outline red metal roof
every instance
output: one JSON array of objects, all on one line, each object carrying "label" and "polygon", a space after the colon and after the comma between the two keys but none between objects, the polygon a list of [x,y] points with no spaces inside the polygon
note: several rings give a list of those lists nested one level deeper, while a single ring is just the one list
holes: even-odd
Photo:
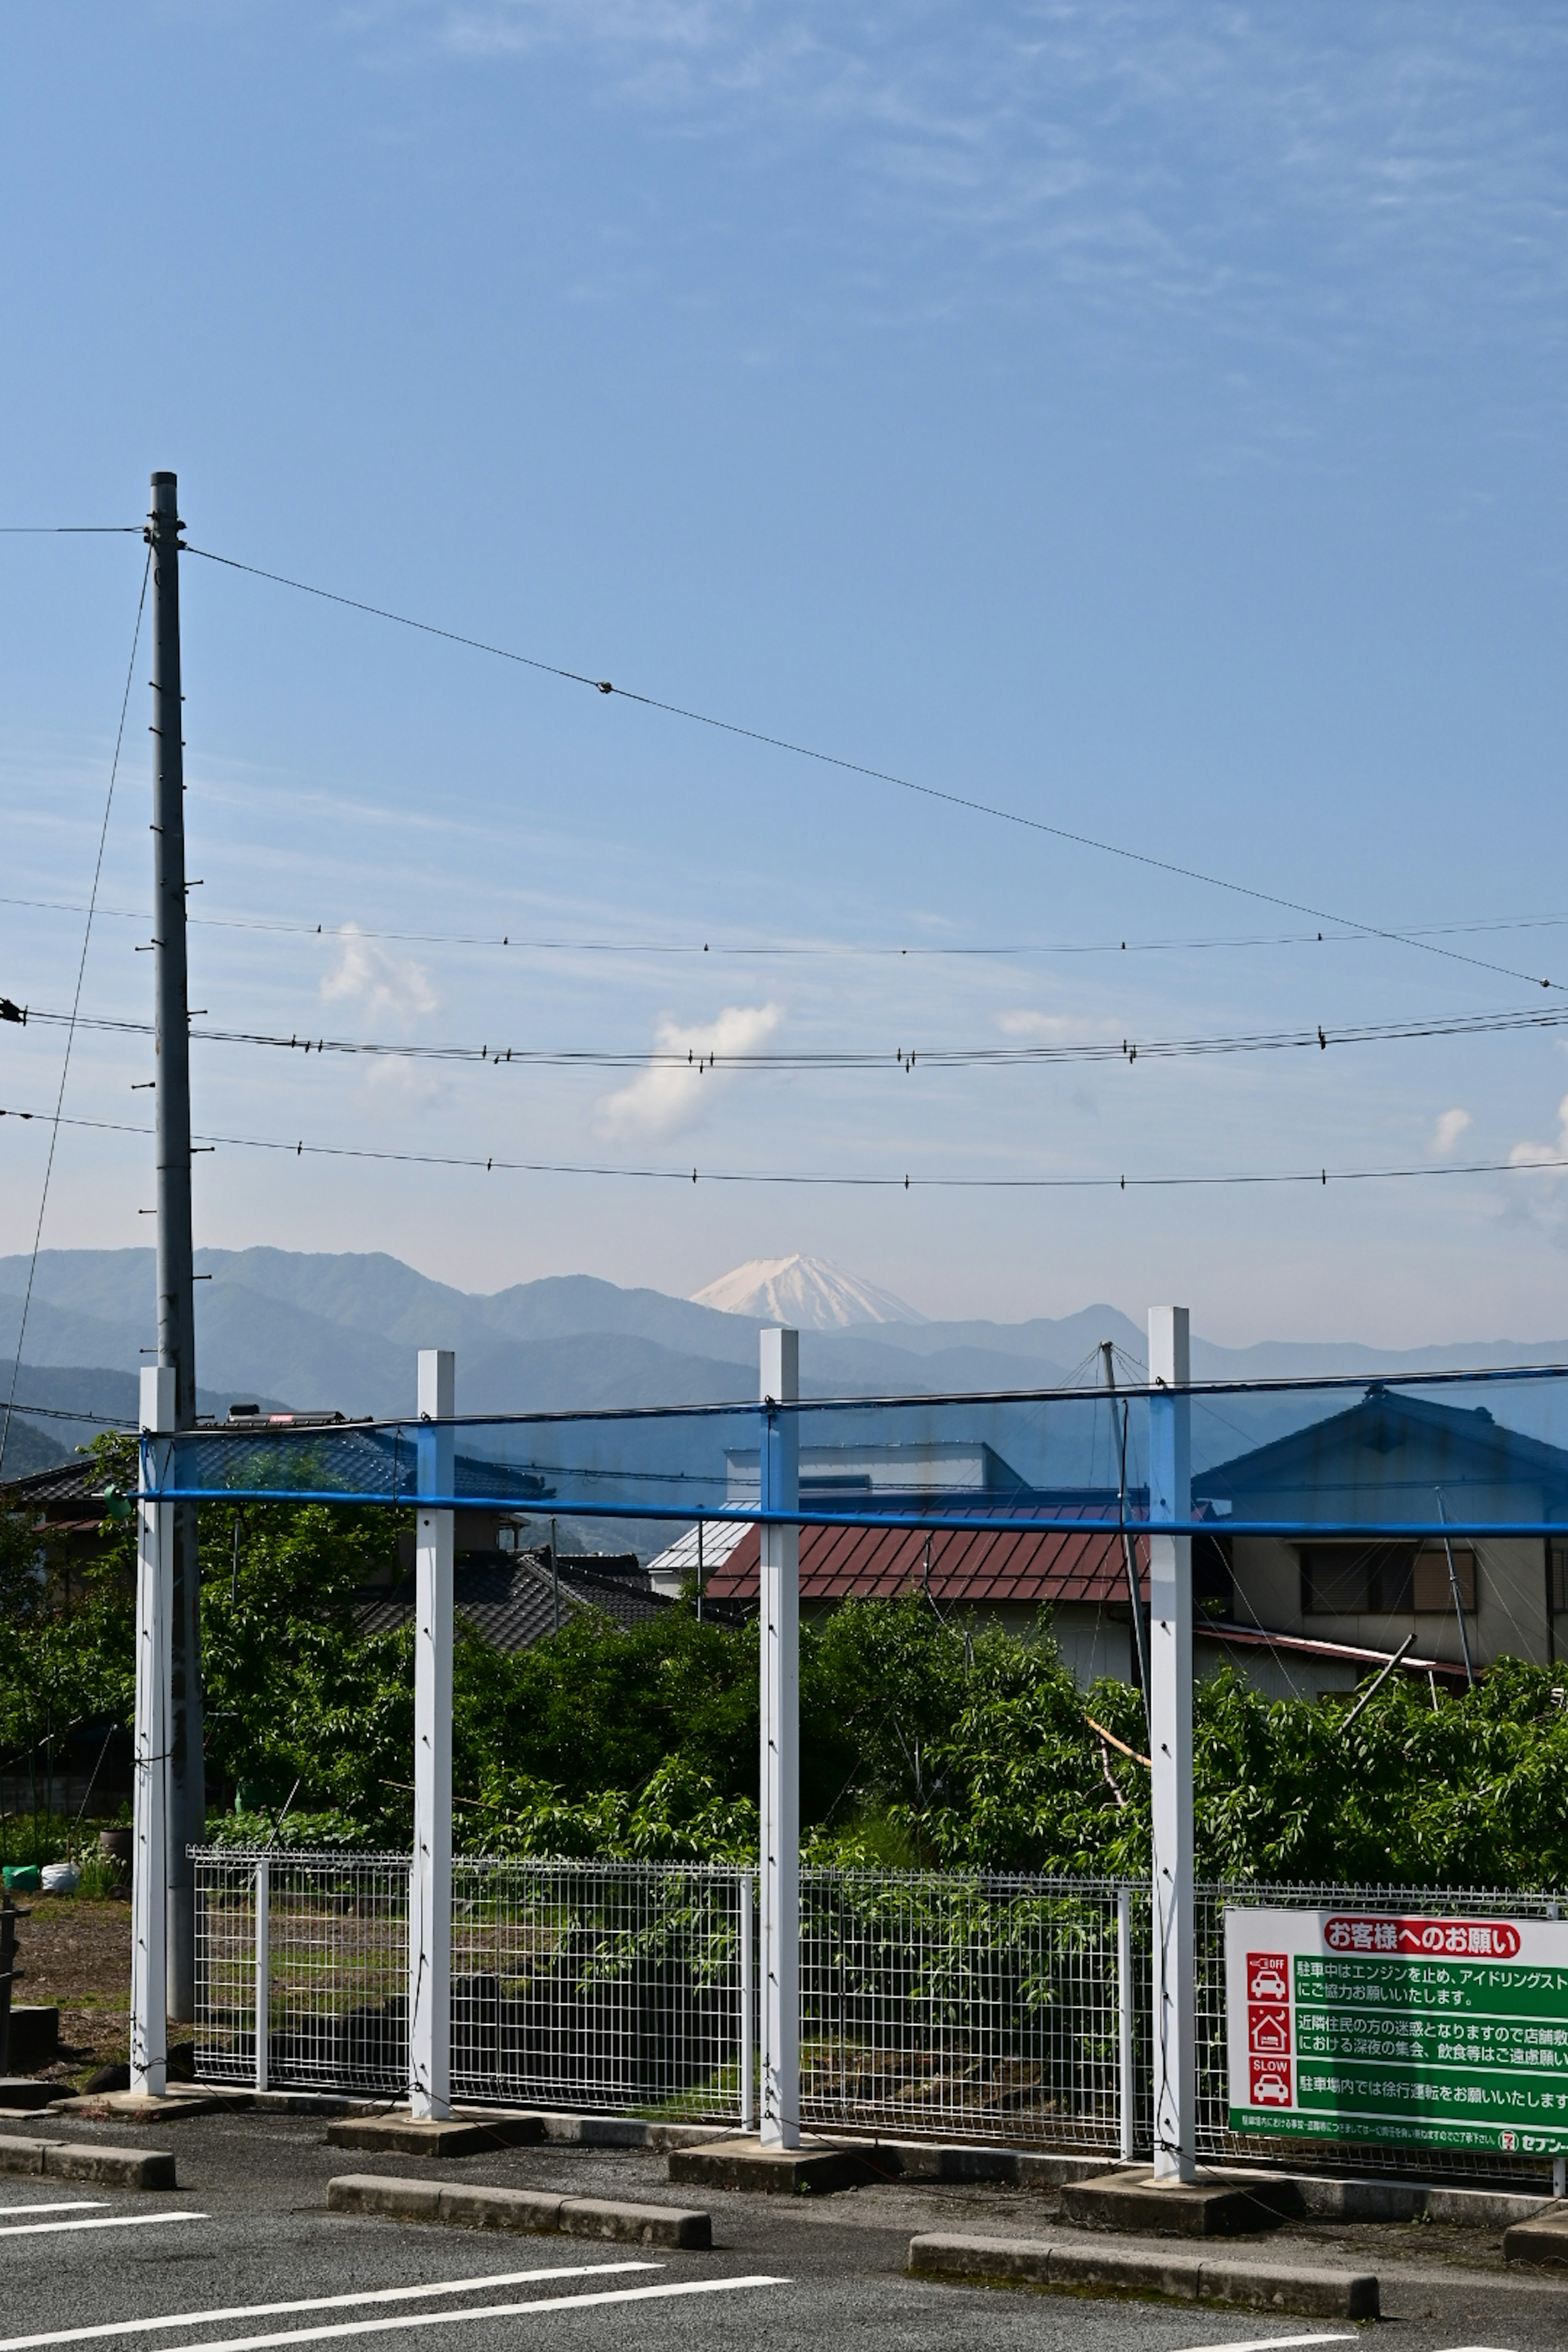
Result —
[{"label": "red metal roof", "polygon": [[[1112,1602],[1128,1598],[1121,1533],[1087,1516],[1077,1523],[1065,1512],[1059,1527],[1011,1530],[992,1525],[931,1533],[882,1528],[803,1527],[800,1531],[800,1597],[806,1603],[857,1598],[889,1598],[924,1584],[927,1541],[930,1545],[929,1589],[938,1604],[1012,1602],[1032,1605],[1067,1601]],[[715,1599],[754,1603],[758,1598],[760,1533],[753,1525],[726,1561],[705,1579],[705,1591]],[[1147,1539],[1135,1538],[1141,1590],[1148,1597]]]}]

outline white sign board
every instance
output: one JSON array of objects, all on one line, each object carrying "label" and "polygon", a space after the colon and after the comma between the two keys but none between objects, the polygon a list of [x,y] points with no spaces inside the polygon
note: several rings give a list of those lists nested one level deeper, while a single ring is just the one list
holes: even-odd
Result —
[{"label": "white sign board", "polygon": [[1320,1910],[1227,1908],[1225,1916],[1229,2124],[1237,2132],[1541,2155],[1568,2152],[1568,1924],[1533,1919],[1373,1915],[1349,1899],[1342,1907]]}]

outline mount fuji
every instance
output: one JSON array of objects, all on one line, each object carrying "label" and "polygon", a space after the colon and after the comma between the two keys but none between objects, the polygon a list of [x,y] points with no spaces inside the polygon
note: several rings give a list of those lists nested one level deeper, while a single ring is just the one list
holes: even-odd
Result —
[{"label": "mount fuji", "polygon": [[839,1331],[868,1324],[920,1325],[928,1319],[892,1294],[839,1270],[825,1260],[797,1255],[779,1259],[748,1261],[695,1293],[692,1303],[718,1310],[821,1332]]}]

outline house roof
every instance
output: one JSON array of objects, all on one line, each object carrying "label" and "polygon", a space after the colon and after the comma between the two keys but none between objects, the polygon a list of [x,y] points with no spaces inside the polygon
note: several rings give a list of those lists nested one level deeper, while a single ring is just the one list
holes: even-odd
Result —
[{"label": "house roof", "polygon": [[[1121,1534],[1086,1510],[1063,1513],[1058,1526],[1014,1529],[995,1524],[925,1535],[914,1530],[805,1526],[800,1529],[800,1599],[806,1604],[850,1598],[889,1598],[911,1589],[928,1589],[937,1603],[1040,1605],[1068,1601],[1114,1602],[1128,1598]],[[708,1575],[707,1591],[715,1601],[757,1601],[761,1534],[752,1525],[725,1561]],[[1148,1548],[1146,1539],[1134,1538],[1141,1591],[1148,1597]]]},{"label": "house roof", "polygon": [[96,1520],[103,1517],[106,1474],[100,1463],[83,1456],[0,1485],[0,1498],[9,1509],[35,1507],[50,1514],[62,1507],[71,1507],[78,1517],[87,1516]]},{"label": "house roof", "polygon": [[[554,1630],[555,1596],[547,1559],[532,1552],[459,1561],[454,1569],[454,1610],[491,1648],[514,1654],[550,1635]],[[644,1577],[595,1570],[587,1560],[564,1559],[560,1574],[561,1622],[564,1623],[590,1610],[598,1610],[625,1626],[648,1622],[664,1609],[679,1605],[652,1591]],[[415,1581],[406,1577],[388,1593],[364,1594],[355,1602],[355,1624],[362,1633],[396,1631],[412,1620],[415,1604]]]},{"label": "house roof", "polygon": [[[711,1590],[710,1580],[715,1570],[725,1563],[749,1535],[755,1535],[754,1528],[743,1521],[714,1520],[701,1523],[701,1562],[705,1589]],[[693,1525],[648,1563],[649,1576],[679,1574],[695,1580],[699,1566],[699,1528]]]},{"label": "house roof", "polygon": [[1406,1517],[1411,1500],[1420,1496],[1430,1509],[1434,1489],[1509,1486],[1538,1488],[1559,1504],[1568,1504],[1568,1452],[1500,1424],[1487,1407],[1463,1408],[1413,1397],[1373,1382],[1355,1405],[1194,1475],[1194,1497],[1247,1499],[1310,1491],[1325,1517],[1364,1512],[1370,1517]]}]

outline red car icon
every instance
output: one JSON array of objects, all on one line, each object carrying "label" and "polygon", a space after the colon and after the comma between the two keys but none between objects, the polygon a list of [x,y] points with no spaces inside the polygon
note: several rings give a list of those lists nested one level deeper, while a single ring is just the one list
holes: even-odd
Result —
[{"label": "red car icon", "polygon": [[1251,1955],[1248,1960],[1248,1998],[1254,2000],[1288,2001],[1290,1996],[1283,1959],[1268,1956]]},{"label": "red car icon", "polygon": [[1259,2075],[1253,2084],[1254,2101],[1258,2105],[1272,2104],[1288,2106],[1290,2103],[1290,2092],[1289,2081],[1280,2075]]}]

